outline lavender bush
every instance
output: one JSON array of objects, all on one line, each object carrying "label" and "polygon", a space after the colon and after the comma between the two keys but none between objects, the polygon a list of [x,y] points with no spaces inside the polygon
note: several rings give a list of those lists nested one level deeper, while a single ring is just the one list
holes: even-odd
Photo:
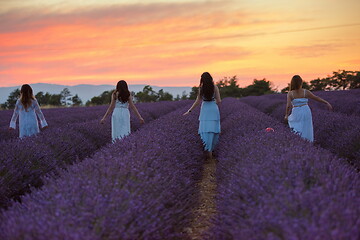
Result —
[{"label": "lavender bush", "polygon": [[[218,147],[217,190],[217,215],[213,223],[213,227],[206,235],[206,239],[360,239],[360,181],[358,173],[345,162],[329,152],[303,140],[298,136],[290,133],[289,129],[274,119],[254,109],[239,102],[234,101],[231,106],[237,110],[222,123],[222,139]],[[273,127],[276,132],[264,132],[265,127]]]},{"label": "lavender bush", "polygon": [[[327,149],[339,155],[339,156],[347,158],[350,163],[355,165],[355,167],[360,169],[360,120],[360,116],[353,113],[352,115],[345,114],[340,111],[336,112],[330,112],[323,109],[325,107],[316,104],[312,101],[310,101],[310,106],[312,109],[314,128],[314,133],[315,143],[326,149]],[[267,95],[259,97],[244,98],[240,100],[270,115],[280,121],[283,121],[285,111],[286,99],[286,95]],[[329,100],[331,94],[339,95],[344,92],[353,92],[353,95],[349,94],[352,98],[360,100],[360,96],[357,96],[358,90],[354,90],[350,91],[325,92],[327,93],[326,99],[330,101],[334,105],[336,104],[337,98],[333,98],[334,100]],[[354,105],[352,106],[354,109],[358,106]],[[317,93],[317,95],[321,95],[321,93]],[[338,99],[341,103],[341,98]],[[340,104],[338,104],[340,109]]]},{"label": "lavender bush", "polygon": [[[63,168],[92,154],[100,148],[111,142],[111,133],[110,120],[104,125],[100,124],[98,119],[94,120],[75,124],[65,124],[61,127],[55,128],[50,128],[36,136],[22,139],[16,139],[0,142],[0,149],[2,149],[2,155],[0,155],[0,206],[4,207],[8,205],[11,198],[15,198],[29,190],[29,186],[40,186],[42,182],[40,177],[50,172],[52,172],[58,167]],[[149,122],[180,107],[191,104],[187,101],[181,101],[177,102],[165,102],[149,104],[139,104],[138,108],[146,122]],[[141,126],[139,122],[132,114],[131,119],[133,132]]]},{"label": "lavender bush", "polygon": [[194,114],[184,117],[180,115],[187,110],[188,106],[148,124],[128,137],[104,148],[91,158],[69,167],[67,171],[60,171],[60,178],[48,178],[43,188],[23,197],[22,204],[16,203],[6,211],[2,211],[0,223],[0,239],[139,239],[182,239],[187,238],[182,229],[188,227],[193,208],[196,204],[196,182],[199,178],[202,166],[202,148],[197,131],[198,124],[197,119],[198,115]]}]

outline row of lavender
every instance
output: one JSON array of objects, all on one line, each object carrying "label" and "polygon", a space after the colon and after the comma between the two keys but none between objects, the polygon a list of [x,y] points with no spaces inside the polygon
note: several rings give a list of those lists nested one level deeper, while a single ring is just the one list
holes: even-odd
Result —
[{"label": "row of lavender", "polygon": [[185,117],[181,115],[189,108],[184,107],[148,124],[126,138],[106,147],[99,151],[91,158],[69,167],[67,171],[60,171],[60,178],[49,178],[41,190],[36,190],[22,198],[22,204],[16,203],[6,211],[2,212],[0,219],[0,239],[135,239],[183,239],[187,237],[184,229],[188,227],[191,221],[193,208],[197,205],[196,183],[200,177],[202,166],[202,148],[200,140],[197,134],[197,113]]},{"label": "row of lavender", "polygon": [[[314,127],[314,133],[315,143],[339,155],[346,158],[360,170],[360,115],[353,114],[351,115],[345,114],[340,111],[336,112],[332,112],[325,110],[310,100],[312,111]],[[280,121],[283,121],[285,111],[286,97],[283,95],[264,95],[266,96],[244,98],[240,100],[270,115]],[[317,95],[326,95],[326,99],[333,105],[339,105],[339,109],[343,105],[345,109],[355,109],[359,107],[360,103],[351,106],[342,99],[339,95],[344,95],[345,91],[317,93]],[[360,91],[356,90],[346,92],[352,92],[349,96],[353,95],[352,97],[358,101],[360,101]],[[331,97],[332,94],[340,98]],[[359,96],[355,94],[359,92]]]},{"label": "row of lavender", "polygon": [[[29,190],[29,186],[41,186],[42,182],[41,177],[48,173],[53,172],[58,168],[63,168],[92,154],[100,148],[111,142],[111,136],[110,121],[107,121],[105,125],[101,125],[97,119],[96,120],[73,124],[67,124],[60,127],[48,129],[37,136],[26,138],[22,140],[16,139],[0,142],[0,148],[3,152],[0,156],[0,206],[3,207],[7,206],[11,198],[16,198]],[[167,102],[148,104],[139,104],[138,109],[147,123],[180,107],[191,104],[187,101],[179,102]],[[141,126],[137,118],[132,114],[131,119],[132,132],[136,130]],[[57,114],[56,110],[52,113]],[[62,112],[61,108],[58,112]]]},{"label": "row of lavender", "polygon": [[[106,110],[106,106],[97,106],[93,107],[82,107],[60,108],[44,109],[42,110],[47,121],[50,127],[59,127],[65,124],[69,123],[73,123],[84,122],[92,120],[101,118]],[[7,140],[13,138],[19,137],[18,131],[8,131],[9,125],[13,112],[13,110],[5,110],[0,112],[0,140]]]},{"label": "row of lavender", "polygon": [[[360,178],[353,168],[334,155],[303,140],[290,132],[288,128],[272,118],[247,105],[234,100],[232,104],[235,112],[222,122],[222,138],[218,148],[217,183],[217,214],[213,223],[213,227],[206,235],[206,239],[360,239]],[[270,126],[274,128],[276,132],[265,132],[264,129]]]},{"label": "row of lavender", "polygon": [[[93,107],[80,107],[62,108],[44,109],[42,110],[47,121],[49,125],[49,128],[53,128],[64,127],[64,126],[96,120],[96,119],[100,120],[105,113],[108,106],[95,106]],[[0,141],[8,140],[17,138],[19,135],[18,130],[14,131],[9,131],[9,125],[13,111],[9,110],[4,111],[0,111]],[[148,105],[151,108],[152,103],[141,103],[136,105],[141,109],[139,110],[145,109],[146,111]]]}]

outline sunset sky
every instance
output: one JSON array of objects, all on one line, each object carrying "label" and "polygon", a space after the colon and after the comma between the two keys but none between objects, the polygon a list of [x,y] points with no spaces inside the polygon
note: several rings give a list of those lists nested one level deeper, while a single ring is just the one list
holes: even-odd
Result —
[{"label": "sunset sky", "polygon": [[273,82],[274,87],[283,88],[294,74],[298,74],[308,81],[318,77],[324,77],[337,69],[360,70],[360,0],[281,0],[195,1],[165,0],[159,1],[91,0],[72,1],[54,0],[0,0],[0,87],[19,85],[25,83],[49,83],[70,85],[85,84],[114,84],[121,79],[127,80],[129,84],[146,84],[162,86],[193,86],[198,84],[201,73],[208,70],[213,76],[215,81],[225,76],[237,75],[242,87],[251,83],[254,78],[260,79],[265,78]]}]

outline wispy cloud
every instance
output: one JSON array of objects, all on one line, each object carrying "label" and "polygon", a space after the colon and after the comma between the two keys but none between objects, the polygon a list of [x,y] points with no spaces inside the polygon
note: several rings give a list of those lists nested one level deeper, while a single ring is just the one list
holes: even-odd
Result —
[{"label": "wispy cloud", "polygon": [[292,46],[286,47],[280,50],[281,55],[291,56],[299,58],[314,58],[324,56],[330,54],[335,51],[337,51],[341,48],[340,45],[336,44],[312,44],[314,45],[298,46]]}]

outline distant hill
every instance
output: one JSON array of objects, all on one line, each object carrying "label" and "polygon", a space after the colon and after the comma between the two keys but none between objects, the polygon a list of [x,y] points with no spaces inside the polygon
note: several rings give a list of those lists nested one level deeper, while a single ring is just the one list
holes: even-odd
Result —
[{"label": "distant hill", "polygon": [[[116,87],[112,85],[86,85],[84,84],[72,86],[61,85],[42,83],[37,83],[35,84],[31,84],[35,94],[41,91],[45,93],[48,92],[52,94],[59,94],[64,88],[68,88],[72,95],[78,94],[78,95],[84,103],[92,98],[92,97],[100,95],[103,91],[111,90]],[[175,98],[179,93],[180,97],[184,91],[189,94],[191,90],[191,87],[169,87],[151,86],[155,91],[159,91],[161,89],[172,94]],[[5,103],[10,93],[15,89],[21,86],[15,86],[13,87],[0,87],[0,103]],[[129,90],[136,92],[142,91],[145,85],[129,85]]]}]

